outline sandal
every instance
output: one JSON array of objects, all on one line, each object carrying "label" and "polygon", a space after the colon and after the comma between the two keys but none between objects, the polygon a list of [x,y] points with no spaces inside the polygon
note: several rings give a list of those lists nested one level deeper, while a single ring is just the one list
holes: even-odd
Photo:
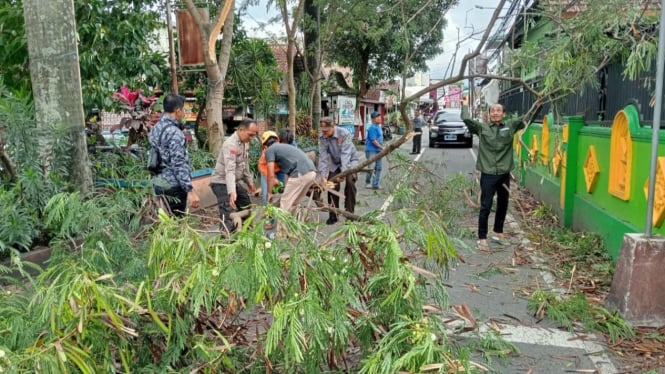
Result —
[{"label": "sandal", "polygon": [[476,244],[479,251],[488,253],[492,252],[490,250],[486,239],[480,239],[482,240],[477,240]]},{"label": "sandal", "polygon": [[499,244],[503,244],[503,243],[506,238],[504,234],[502,233],[493,233],[490,238],[493,241],[498,243]]}]

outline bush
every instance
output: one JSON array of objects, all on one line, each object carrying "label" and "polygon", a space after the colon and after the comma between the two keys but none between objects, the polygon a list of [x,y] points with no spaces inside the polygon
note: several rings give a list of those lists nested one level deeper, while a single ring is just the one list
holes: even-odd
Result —
[{"label": "bush", "polygon": [[36,238],[41,228],[37,213],[31,205],[24,204],[19,194],[18,188],[13,188],[8,190],[0,189],[0,214],[3,218],[0,221],[0,258],[4,258],[8,256],[11,250],[26,251],[30,249],[34,238]]}]

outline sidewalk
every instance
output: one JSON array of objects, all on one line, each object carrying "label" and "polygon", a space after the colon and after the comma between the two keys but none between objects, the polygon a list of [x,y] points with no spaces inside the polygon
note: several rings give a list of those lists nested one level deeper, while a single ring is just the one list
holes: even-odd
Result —
[{"label": "sidewalk", "polygon": [[520,351],[520,355],[504,361],[494,361],[494,368],[504,373],[530,372],[534,373],[593,372],[606,374],[619,372],[605,347],[603,336],[596,337],[592,334],[576,335],[559,329],[555,323],[548,319],[540,321],[527,310],[527,300],[531,293],[537,288],[561,294],[566,290],[558,290],[552,276],[547,270],[543,262],[536,257],[531,244],[520,229],[520,223],[509,214],[507,221],[508,240],[502,245],[490,242],[491,253],[474,252],[467,255],[465,264],[460,264],[451,272],[450,283],[454,286],[449,289],[451,305],[467,304],[478,321],[480,336],[493,330],[499,333],[503,339],[516,345]]},{"label": "sidewalk", "polygon": [[[561,329],[549,319],[540,321],[527,310],[527,299],[536,288],[561,293],[566,290],[557,290],[554,278],[548,271],[544,263],[537,258],[530,242],[521,229],[521,224],[509,213],[506,225],[507,240],[502,243],[489,242],[491,253],[481,252],[475,249],[475,233],[477,218],[477,208],[464,209],[463,218],[456,223],[468,234],[461,238],[466,248],[458,248],[463,261],[451,267],[449,279],[443,280],[449,287],[449,305],[458,307],[466,304],[477,323],[477,330],[457,336],[461,339],[481,339],[492,331],[496,332],[505,340],[517,346],[519,354],[514,354],[505,359],[474,357],[474,361],[488,365],[496,373],[557,373],[574,372],[610,374],[619,372],[604,344],[603,336],[596,337],[591,334],[575,335]],[[389,212],[392,199],[391,192],[396,184],[401,182],[399,177],[391,179],[390,166],[384,161],[384,177],[382,183],[384,190],[376,191],[364,188],[364,175],[359,175],[358,186],[358,206],[355,212],[361,214],[367,211],[380,208]],[[443,320],[451,325],[451,333],[462,321],[452,308],[444,308]],[[447,150],[423,148],[423,153],[414,157],[417,162],[434,157],[438,157]],[[407,141],[398,151],[409,158],[411,142]],[[453,149],[449,152],[457,160],[469,150]],[[473,166],[463,165],[472,170]],[[493,223],[493,213],[489,218]],[[444,169],[441,174],[449,172]]]}]

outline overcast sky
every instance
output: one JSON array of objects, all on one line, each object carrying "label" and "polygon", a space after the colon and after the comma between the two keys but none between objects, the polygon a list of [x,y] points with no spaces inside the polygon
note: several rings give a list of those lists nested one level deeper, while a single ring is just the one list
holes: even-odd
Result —
[{"label": "overcast sky", "polygon": [[[449,11],[446,16],[448,24],[444,32],[444,40],[442,44],[444,52],[440,55],[431,60],[428,64],[431,78],[436,79],[441,79],[451,60],[455,51],[458,39],[458,31],[460,40],[467,40],[461,44],[456,57],[456,63],[460,62],[464,54],[475,48],[482,33],[485,29],[499,0],[460,0],[458,5]],[[473,34],[477,34],[473,39],[466,39]],[[454,72],[457,72],[458,64],[457,64]]]},{"label": "overcast sky", "polygon": [[[458,39],[458,31],[460,39],[465,39],[473,33],[483,33],[493,11],[499,0],[460,0],[458,5],[449,11],[446,16],[448,24],[444,32],[443,53],[429,61],[430,75],[432,79],[441,79],[454,53]],[[246,15],[243,19],[243,23],[249,34],[268,38],[281,36],[285,34],[283,25],[279,22],[270,23],[268,18],[277,13],[273,10],[266,12],[266,5],[262,5],[250,7]],[[480,34],[473,39],[469,39],[462,43],[456,58],[456,63],[461,60],[464,54],[476,47]]]}]

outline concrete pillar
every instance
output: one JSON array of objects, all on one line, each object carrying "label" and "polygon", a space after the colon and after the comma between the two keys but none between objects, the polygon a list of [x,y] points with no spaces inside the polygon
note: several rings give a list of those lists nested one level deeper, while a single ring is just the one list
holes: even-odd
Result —
[{"label": "concrete pillar", "polygon": [[609,295],[606,300],[607,309],[616,310],[631,326],[639,326],[660,327],[665,325],[665,237],[654,237],[648,238],[641,234],[625,234],[616,267]]}]

